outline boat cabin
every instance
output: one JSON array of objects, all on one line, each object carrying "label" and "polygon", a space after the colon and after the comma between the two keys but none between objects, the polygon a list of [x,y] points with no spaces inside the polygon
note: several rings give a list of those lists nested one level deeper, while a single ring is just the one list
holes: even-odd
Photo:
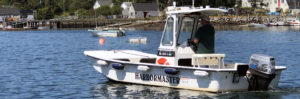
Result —
[{"label": "boat cabin", "polygon": [[[192,66],[192,58],[195,53],[195,50],[194,50],[196,46],[192,43],[197,30],[201,25],[200,23],[202,17],[206,17],[210,15],[215,15],[219,13],[225,12],[225,10],[214,8],[210,8],[207,6],[206,8],[186,7],[177,7],[173,6],[175,7],[169,7],[170,11],[167,12],[168,15],[165,26],[162,36],[157,55],[156,64],[175,66]],[[212,56],[222,57],[221,56],[225,57],[225,55],[218,55],[216,54]]]}]

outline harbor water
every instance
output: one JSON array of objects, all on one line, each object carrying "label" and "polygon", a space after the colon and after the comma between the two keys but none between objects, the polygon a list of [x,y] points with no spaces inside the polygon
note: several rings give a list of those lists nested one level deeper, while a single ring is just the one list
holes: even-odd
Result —
[{"label": "harbor water", "polygon": [[[0,95],[1,99],[34,99],[39,98],[62,99],[66,98],[71,99],[94,98],[104,99],[107,98],[161,98],[215,98],[246,98],[250,99],[257,98],[284,99],[288,98],[295,99],[300,98],[300,68],[299,64],[300,54],[300,27],[256,27],[234,26],[216,26],[216,40],[215,45],[216,53],[226,53],[225,62],[241,62],[248,63],[249,59],[252,54],[267,54],[275,57],[276,65],[282,65],[287,67],[287,70],[283,71],[281,77],[278,88],[267,91],[258,91],[214,93],[172,88],[113,82],[108,80],[100,74],[93,68],[91,63],[83,53],[86,50],[110,50],[131,49],[156,54],[163,28],[163,26],[141,26],[143,27],[128,28],[126,32],[126,36],[120,37],[104,37],[104,44],[99,44],[100,37],[93,37],[92,34],[85,29],[67,30],[20,31],[0,31]],[[132,44],[128,40],[134,37],[147,37],[147,43],[140,44],[136,43]]]}]

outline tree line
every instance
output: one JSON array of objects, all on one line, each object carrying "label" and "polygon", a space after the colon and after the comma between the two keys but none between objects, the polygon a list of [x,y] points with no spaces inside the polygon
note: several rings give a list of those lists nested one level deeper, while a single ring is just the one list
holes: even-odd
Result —
[{"label": "tree line", "polygon": [[[161,11],[162,10],[166,7],[172,5],[174,1],[176,1],[178,6],[185,5],[192,5],[192,0],[112,0],[115,6],[111,7],[107,6],[102,6],[94,11],[93,6],[96,0],[1,0],[0,4],[2,8],[3,7],[14,7],[18,8],[22,10],[35,10],[37,13],[37,18],[40,19],[49,19],[61,17],[74,15],[79,16],[94,16],[96,11],[97,16],[100,15],[108,16],[109,15],[120,15],[123,9],[119,6],[124,2],[145,3],[157,3],[159,6]],[[233,7],[235,4],[236,0],[194,0],[195,2],[195,6],[202,6],[209,5],[213,7],[218,7],[222,6],[227,7]]]}]

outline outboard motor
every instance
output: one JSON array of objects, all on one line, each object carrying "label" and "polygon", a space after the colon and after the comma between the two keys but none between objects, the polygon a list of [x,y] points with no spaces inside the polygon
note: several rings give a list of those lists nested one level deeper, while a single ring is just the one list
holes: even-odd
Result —
[{"label": "outboard motor", "polygon": [[249,82],[249,86],[248,90],[268,90],[268,86],[275,76],[275,59],[271,56],[262,55],[258,54],[254,54],[250,57],[249,66],[250,75]]}]

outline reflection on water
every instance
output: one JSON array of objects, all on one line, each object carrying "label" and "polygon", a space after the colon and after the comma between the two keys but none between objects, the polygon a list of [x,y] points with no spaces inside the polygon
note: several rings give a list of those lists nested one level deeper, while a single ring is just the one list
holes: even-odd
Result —
[{"label": "reflection on water", "polygon": [[159,98],[167,99],[165,98],[172,99],[176,99],[181,98],[185,99],[189,98],[193,98],[197,99],[202,98],[212,98],[233,99],[245,99],[243,98],[250,99],[254,99],[260,97],[260,98],[277,99],[293,98],[295,99],[300,97],[300,87],[298,88],[291,88],[293,89],[287,88],[279,88],[275,90],[263,91],[253,91],[237,92],[233,92],[213,93],[200,91],[181,89],[177,89],[165,87],[151,86],[147,85],[143,85],[124,83],[117,82],[111,81],[105,81],[107,82],[100,83],[94,86],[91,90],[93,94],[93,98],[103,99],[104,98],[109,98],[113,99],[118,98],[132,98],[141,99],[139,98],[146,99]]},{"label": "reflection on water", "polygon": [[103,84],[100,84],[93,87],[92,90],[94,94],[94,98],[100,98],[98,99],[109,98],[147,98],[145,99],[154,98],[168,98],[172,99],[177,98],[206,98],[211,97],[211,98],[216,96],[216,94],[212,93],[197,91],[181,89],[175,89],[166,87],[162,87],[143,85],[132,84],[126,83],[122,83],[110,81],[108,81]]}]

